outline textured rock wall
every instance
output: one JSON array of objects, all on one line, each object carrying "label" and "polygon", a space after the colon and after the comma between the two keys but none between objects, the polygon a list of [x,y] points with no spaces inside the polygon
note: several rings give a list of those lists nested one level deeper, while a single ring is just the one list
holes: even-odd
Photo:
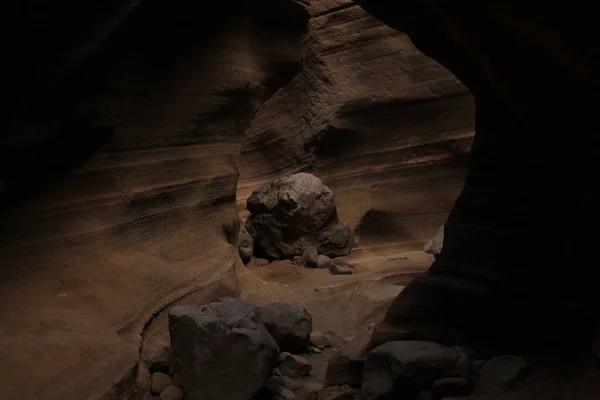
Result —
[{"label": "textured rock wall", "polygon": [[[23,75],[15,73],[15,81],[29,82],[17,97],[11,130],[3,130],[1,175],[5,180],[0,221],[0,354],[2,359],[0,393],[1,399],[88,399],[107,393],[121,378],[132,376],[138,357],[141,336],[154,315],[176,299],[207,301],[219,294],[237,292],[232,243],[239,231],[235,202],[239,152],[244,130],[259,104],[294,75],[301,60],[308,13],[300,6],[289,1],[290,9],[272,8],[268,1],[249,9],[242,3],[205,6],[191,1],[172,3],[151,0],[139,3],[121,22],[114,16],[94,12],[100,26],[115,26],[99,44],[75,23],[62,26],[70,31],[57,42],[68,58],[90,50],[77,66],[56,55],[55,74],[38,66],[24,65]],[[39,42],[54,42],[44,28],[55,16],[52,4],[45,8],[21,10],[30,18],[22,32],[37,20],[45,22],[37,30]],[[77,19],[83,10],[72,8],[70,18]],[[48,29],[55,33],[62,19],[57,19]],[[111,395],[120,397],[118,384]],[[44,47],[38,44],[31,51]]]},{"label": "textured rock wall", "polygon": [[[236,183],[241,173],[237,199],[240,205],[255,186],[292,171],[310,170],[335,191],[342,219],[356,229],[364,246],[381,253],[421,247],[443,221],[461,186],[472,132],[472,100],[464,86],[438,64],[418,53],[405,35],[393,31],[345,0],[313,3],[309,12],[295,1],[229,2],[209,5],[188,1],[173,3],[150,0],[122,2],[57,3],[41,1],[5,3],[11,35],[4,36],[8,56],[6,97],[13,99],[3,122],[0,149],[0,323],[0,399],[122,398],[133,379],[141,341],[155,331],[153,322],[164,320],[163,308],[180,300],[202,303],[238,291],[231,243],[237,234]],[[17,44],[13,37],[22,37],[27,45]]]},{"label": "textured rock wall", "polygon": [[292,81],[264,104],[251,122],[242,151],[238,200],[238,206],[245,218],[245,200],[253,188],[288,172],[309,171],[319,177],[334,191],[342,220],[356,230],[362,247],[381,253],[396,252],[400,249],[420,249],[444,221],[463,184],[473,129],[473,104],[471,95],[455,77],[434,61],[420,53],[405,34],[390,29],[348,0],[313,2],[303,69]]}]

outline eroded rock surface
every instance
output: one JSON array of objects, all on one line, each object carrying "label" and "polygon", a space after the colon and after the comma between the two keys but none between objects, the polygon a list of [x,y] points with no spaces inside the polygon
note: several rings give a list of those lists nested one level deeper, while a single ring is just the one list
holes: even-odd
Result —
[{"label": "eroded rock surface", "polygon": [[342,224],[338,217],[333,193],[316,176],[306,173],[299,173],[282,178],[254,191],[247,201],[247,209],[251,213],[246,222],[246,227],[258,246],[264,249],[268,255],[276,259],[292,258],[303,255],[307,249],[316,249],[317,253],[333,256],[348,255],[354,243],[354,238],[350,228]]},{"label": "eroded rock surface", "polygon": [[251,399],[265,383],[271,375],[271,371],[276,364],[279,350],[275,341],[260,320],[258,308],[249,303],[231,298],[225,298],[203,307],[179,306],[172,308],[169,314],[169,327],[173,365],[171,366],[179,375],[179,382],[187,400],[203,400],[210,398],[229,400]]}]

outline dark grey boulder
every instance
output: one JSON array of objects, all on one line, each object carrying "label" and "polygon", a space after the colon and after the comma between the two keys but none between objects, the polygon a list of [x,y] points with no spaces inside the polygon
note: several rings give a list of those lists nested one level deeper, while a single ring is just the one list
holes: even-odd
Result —
[{"label": "dark grey boulder", "polygon": [[480,387],[484,392],[492,394],[502,394],[507,392],[517,383],[525,378],[529,372],[529,367],[527,362],[522,357],[506,355],[493,358],[483,364],[479,371],[479,383]]},{"label": "dark grey boulder", "polygon": [[306,352],[309,343],[312,330],[312,318],[308,311],[303,307],[298,305],[282,302],[273,302],[261,308],[259,312],[260,319],[276,341],[281,351],[288,351],[293,353]]},{"label": "dark grey boulder", "polygon": [[339,221],[333,194],[317,177],[307,173],[299,173],[282,178],[254,191],[247,201],[247,209],[251,213],[246,222],[246,227],[256,244],[263,249],[271,257],[277,259],[292,259],[296,256],[302,256],[307,249],[316,249],[317,253],[334,257],[348,254],[355,242],[351,230]]},{"label": "dark grey boulder", "polygon": [[260,320],[258,308],[249,303],[231,298],[223,298],[218,301],[202,307],[186,306],[176,306],[171,309],[169,315],[170,346],[171,352],[170,356],[173,372],[178,374],[179,383],[186,400],[203,400],[208,399],[231,400],[242,400],[251,399],[270,377],[272,369],[276,365],[279,350],[275,341]]},{"label": "dark grey boulder", "polygon": [[362,375],[361,398],[365,400],[385,400],[399,398],[414,398],[420,391],[428,388],[435,381],[454,373],[457,369],[457,364],[466,358],[461,355],[459,350],[446,347],[436,343],[419,341],[398,341],[387,343],[376,348],[369,353],[365,362]]}]

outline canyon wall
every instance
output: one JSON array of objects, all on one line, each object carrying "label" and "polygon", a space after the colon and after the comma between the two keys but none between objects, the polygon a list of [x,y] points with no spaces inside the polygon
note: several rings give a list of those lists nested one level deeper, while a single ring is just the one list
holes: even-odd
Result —
[{"label": "canyon wall", "polygon": [[188,1],[173,3],[150,1],[55,3],[40,1],[5,3],[10,29],[25,45],[5,36],[9,58],[5,96],[12,99],[3,123],[0,147],[0,305],[1,399],[124,398],[134,376],[141,343],[164,308],[177,302],[203,303],[223,294],[239,294],[235,265],[240,262],[233,247],[242,203],[255,186],[288,173],[305,169],[324,179],[338,198],[341,217],[358,232],[362,247],[379,254],[420,248],[443,222],[462,186],[473,128],[473,102],[465,87],[443,68],[417,51],[406,35],[393,31],[347,1],[324,1],[310,5],[293,1],[231,2],[211,5]]}]

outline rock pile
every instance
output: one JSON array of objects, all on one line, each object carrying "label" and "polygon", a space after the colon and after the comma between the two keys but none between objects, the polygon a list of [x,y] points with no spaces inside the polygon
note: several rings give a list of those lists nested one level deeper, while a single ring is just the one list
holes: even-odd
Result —
[{"label": "rock pile", "polygon": [[312,365],[298,353],[307,353],[312,349],[323,348],[331,345],[326,336],[312,330],[312,316],[301,306],[280,302],[271,303],[261,308],[242,300],[226,297],[202,307],[188,306],[174,306],[169,313],[170,347],[155,352],[151,369],[152,375],[146,399],[175,400],[179,399],[194,400],[216,399],[223,400],[250,400],[264,392],[268,393],[268,398],[294,399],[294,391],[314,394],[312,398],[317,399],[321,386],[315,382],[304,383],[297,379],[310,376]]},{"label": "rock pile", "polygon": [[529,368],[524,359],[514,356],[499,356],[486,361],[473,358],[473,352],[459,347],[447,347],[436,343],[420,341],[394,341],[382,345],[368,352],[364,352],[364,343],[351,343],[338,351],[330,360],[327,369],[326,378],[328,385],[338,385],[347,384],[360,389],[360,400],[392,400],[396,399],[417,400],[439,400],[456,396],[467,396],[473,393],[503,394],[507,392],[527,376]]}]

